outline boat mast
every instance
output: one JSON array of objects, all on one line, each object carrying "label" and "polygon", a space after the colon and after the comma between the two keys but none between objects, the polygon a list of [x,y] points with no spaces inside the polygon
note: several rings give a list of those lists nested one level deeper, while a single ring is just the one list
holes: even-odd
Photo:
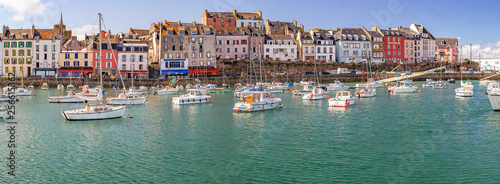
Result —
[{"label": "boat mast", "polygon": [[101,88],[103,88],[102,85],[102,56],[103,58],[102,53],[102,37],[101,22],[102,17],[101,13],[98,13],[99,17],[99,45],[100,43],[99,48],[99,57],[100,55],[99,60],[100,60],[99,67],[100,84]]}]

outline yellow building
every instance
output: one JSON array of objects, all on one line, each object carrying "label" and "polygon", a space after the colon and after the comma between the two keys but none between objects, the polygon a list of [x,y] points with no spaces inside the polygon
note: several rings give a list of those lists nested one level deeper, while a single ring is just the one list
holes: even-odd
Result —
[{"label": "yellow building", "polygon": [[89,76],[86,74],[90,74],[93,72],[92,51],[80,50],[82,51],[62,51],[59,55],[59,63],[58,63],[60,67],[58,71],[58,77],[74,77]]}]

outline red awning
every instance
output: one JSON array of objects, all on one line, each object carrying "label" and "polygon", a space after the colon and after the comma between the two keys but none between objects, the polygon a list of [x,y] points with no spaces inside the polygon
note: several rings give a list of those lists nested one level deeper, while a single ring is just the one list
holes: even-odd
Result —
[{"label": "red awning", "polygon": [[59,69],[58,72],[93,72],[93,69]]},{"label": "red awning", "polygon": [[218,70],[214,68],[209,68],[211,69],[189,69],[189,71],[191,74],[198,73],[209,73],[218,74]]},{"label": "red awning", "polygon": [[[147,74],[149,72],[147,71],[133,71],[134,74],[139,73],[143,74]],[[124,70],[120,70],[120,73],[132,73],[132,71]]]}]

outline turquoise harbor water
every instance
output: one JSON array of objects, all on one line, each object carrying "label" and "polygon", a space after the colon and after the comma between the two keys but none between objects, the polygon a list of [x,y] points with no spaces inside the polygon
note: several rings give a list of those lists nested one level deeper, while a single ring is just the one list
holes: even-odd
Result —
[{"label": "turquoise harbor water", "polygon": [[379,88],[376,97],[358,100],[355,106],[347,108],[329,108],[326,100],[310,102],[288,93],[272,95],[283,99],[284,108],[276,110],[252,113],[236,113],[231,109],[237,100],[230,94],[215,94],[211,104],[172,106],[171,96],[149,96],[147,105],[129,107],[126,114],[134,115],[132,119],[127,118],[99,121],[77,122],[66,122],[60,113],[60,109],[72,109],[84,106],[76,104],[49,104],[46,99],[47,95],[65,94],[54,89],[47,91],[35,90],[36,97],[20,97],[16,114],[19,122],[16,134],[17,148],[16,177],[9,176],[6,165],[8,136],[6,123],[1,123],[0,142],[0,154],[3,158],[0,168],[0,183],[242,183],[439,183],[497,183],[500,179],[500,112],[493,112],[485,93],[486,88],[475,83],[475,93],[473,98],[456,98],[453,90],[457,85],[450,85],[445,89],[422,88],[421,92],[413,94],[391,95],[386,92],[387,88]]}]

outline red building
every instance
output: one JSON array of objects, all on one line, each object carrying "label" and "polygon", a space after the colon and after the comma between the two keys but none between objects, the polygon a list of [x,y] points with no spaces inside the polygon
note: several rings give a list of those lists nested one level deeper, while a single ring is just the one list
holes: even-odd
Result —
[{"label": "red building", "polygon": [[101,64],[103,74],[108,76],[115,75],[117,72],[117,64],[116,66],[117,61],[116,56],[117,58],[117,43],[102,43],[102,63],[98,63],[100,62],[100,51],[98,41],[97,43],[93,43],[93,58],[94,74],[98,75],[100,69],[99,64]]},{"label": "red building", "polygon": [[201,18],[201,23],[205,25],[211,26],[214,28],[235,28],[236,26],[236,22],[235,11],[231,12],[209,12],[205,10],[202,17]]},{"label": "red building", "polygon": [[404,62],[405,54],[404,41],[404,37],[399,30],[379,30],[380,33],[385,36],[384,37],[385,55],[384,61],[390,63],[395,62],[400,63]]}]

